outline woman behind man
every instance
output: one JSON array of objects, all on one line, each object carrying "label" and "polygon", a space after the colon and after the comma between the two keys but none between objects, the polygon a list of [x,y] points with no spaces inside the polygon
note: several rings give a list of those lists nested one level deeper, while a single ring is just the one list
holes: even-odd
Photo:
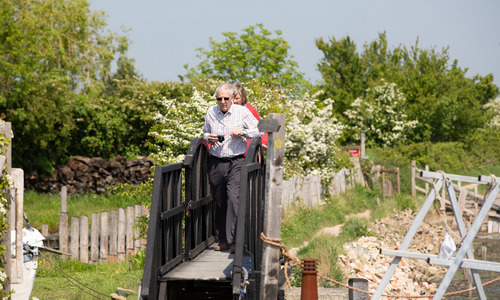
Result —
[{"label": "woman behind man", "polygon": [[[261,120],[261,119],[255,107],[254,107],[248,103],[247,102],[247,95],[245,90],[242,85],[238,83],[234,83],[233,86],[233,103],[238,105],[245,106],[253,115],[258,121]],[[267,132],[260,138],[264,149],[268,149],[267,148],[268,133]],[[251,139],[247,139],[247,150],[249,145]]]}]

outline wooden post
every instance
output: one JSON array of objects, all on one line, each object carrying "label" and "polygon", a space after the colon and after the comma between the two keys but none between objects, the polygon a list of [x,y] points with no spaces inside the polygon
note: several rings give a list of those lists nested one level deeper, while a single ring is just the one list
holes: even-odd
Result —
[{"label": "wooden post", "polygon": [[71,217],[71,236],[70,234],[71,239],[70,244],[70,248],[71,258],[75,260],[78,260],[79,256],[79,218],[77,217]]},{"label": "wooden post", "polygon": [[[145,216],[149,215],[149,209],[147,207],[143,205],[142,208],[142,215]],[[141,237],[141,248],[145,249],[147,244],[147,240],[144,236],[142,239]]]},{"label": "wooden post", "polygon": [[[15,195],[12,189],[9,189],[9,193],[7,207],[7,223],[9,230],[2,235],[1,243],[5,247],[5,251],[3,255],[4,269],[6,274],[8,275],[4,282],[3,289],[4,292],[9,292],[10,288],[12,269],[11,242],[11,232],[14,228],[15,216],[14,212],[13,207],[15,207]],[[3,164],[1,166],[1,170],[3,170],[5,164],[7,174],[12,175],[11,163],[12,143],[12,131],[10,122],[0,122],[0,133],[4,135],[4,137],[10,141],[4,154],[5,159]]]},{"label": "wooden post", "polygon": [[[429,192],[429,184],[426,180],[425,187],[425,195],[427,196]],[[425,167],[425,171],[427,172],[429,171],[429,167],[427,164]],[[444,188],[443,190],[445,190]]]},{"label": "wooden post", "polygon": [[117,210],[111,210],[110,213],[110,222],[109,226],[110,230],[109,251],[108,262],[113,263],[117,262]]},{"label": "wooden post", "polygon": [[[62,252],[68,253],[68,247],[69,249],[68,242],[68,213],[66,212],[60,212],[59,234],[59,250]],[[62,258],[67,258],[68,256],[63,254]]]},{"label": "wooden post", "polygon": [[382,189],[382,193],[383,199],[386,195],[385,178],[385,174],[383,170],[385,169],[384,166],[381,166],[381,171],[380,169],[382,182],[381,185]]},{"label": "wooden post", "polygon": [[[134,228],[134,253],[136,253],[140,250],[141,246],[141,242],[139,238],[140,234],[139,235],[139,230]],[[141,205],[135,205],[135,211],[134,226],[137,222],[137,221],[141,216],[142,210]]]},{"label": "wooden post", "polygon": [[89,262],[89,233],[88,220],[88,216],[84,215],[83,215],[81,216],[80,217],[80,261],[85,264]]},{"label": "wooden post", "polygon": [[361,131],[360,152],[360,159],[362,160],[367,159],[367,158],[365,154],[365,143],[366,131]]},{"label": "wooden post", "polygon": [[61,212],[67,213],[67,186],[61,186],[60,194],[61,200]]},{"label": "wooden post", "polygon": [[48,224],[42,224],[41,230],[41,234],[45,237],[47,237],[49,234],[49,229]]},{"label": "wooden post", "polygon": [[100,261],[103,262],[107,262],[108,258],[108,240],[109,236],[108,217],[108,212],[106,211],[101,211],[100,236]]},{"label": "wooden post", "polygon": [[[270,113],[269,118],[278,121],[279,129],[277,132],[269,132],[268,139],[268,147],[266,161],[266,188],[264,202],[264,234],[270,238],[280,238],[281,214],[281,201],[283,178],[283,169],[285,132],[285,114]],[[279,261],[279,248],[263,242],[261,281],[260,279],[260,294],[258,299],[277,299],[278,295],[278,275],[280,266]]]},{"label": "wooden post", "polygon": [[413,160],[411,162],[411,193],[412,197],[416,197],[416,162],[417,161]]},{"label": "wooden post", "polygon": [[15,197],[15,223],[14,225],[16,241],[15,242],[15,257],[11,265],[11,283],[21,283],[23,280],[23,249],[22,234],[22,230],[24,226],[23,212],[24,184],[24,173],[22,169],[12,168],[12,176],[14,181]]},{"label": "wooden post", "polygon": [[400,194],[400,172],[399,167],[396,168],[397,184],[397,193]]},{"label": "wooden post", "polygon": [[[367,279],[363,278],[350,278],[348,281],[348,285],[357,289],[362,291],[357,291],[356,291],[352,289],[349,289],[348,295],[348,299],[351,300],[368,300],[369,298],[369,284]],[[367,293],[360,292],[364,291]]]},{"label": "wooden post", "polygon": [[134,253],[134,235],[133,231],[134,221],[134,207],[129,205],[126,209],[126,253],[127,257],[132,256]]},{"label": "wooden post", "polygon": [[99,258],[99,253],[98,249],[99,245],[98,246],[99,240],[99,213],[95,212],[97,213],[92,213],[91,218],[91,240],[90,257],[90,261],[93,262],[97,262]]},{"label": "wooden post", "polygon": [[126,248],[126,221],[125,208],[119,208],[118,211],[118,245],[117,249],[118,261],[120,262],[125,260]]}]

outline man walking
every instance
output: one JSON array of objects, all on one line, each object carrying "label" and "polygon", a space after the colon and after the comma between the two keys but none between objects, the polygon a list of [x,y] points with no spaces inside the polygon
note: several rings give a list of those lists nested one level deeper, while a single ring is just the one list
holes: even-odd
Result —
[{"label": "man walking", "polygon": [[216,90],[217,105],[208,109],[203,129],[204,138],[211,144],[208,166],[209,170],[209,180],[212,196],[216,202],[215,221],[216,231],[220,242],[214,249],[220,251],[229,250],[234,251],[235,245],[235,235],[238,206],[241,170],[247,145],[246,140],[262,136],[257,127],[258,122],[249,110],[239,105],[232,105],[234,94],[232,85],[222,84]]}]

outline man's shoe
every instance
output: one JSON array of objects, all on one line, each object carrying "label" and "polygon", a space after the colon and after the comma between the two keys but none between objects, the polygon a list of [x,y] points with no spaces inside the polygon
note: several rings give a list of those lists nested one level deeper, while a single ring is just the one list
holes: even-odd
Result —
[{"label": "man's shoe", "polygon": [[213,248],[215,249],[213,250],[218,251],[225,251],[230,249],[230,245],[226,242],[221,242]]},{"label": "man's shoe", "polygon": [[236,245],[237,244],[233,243],[230,245],[230,253],[233,254],[235,253]]}]

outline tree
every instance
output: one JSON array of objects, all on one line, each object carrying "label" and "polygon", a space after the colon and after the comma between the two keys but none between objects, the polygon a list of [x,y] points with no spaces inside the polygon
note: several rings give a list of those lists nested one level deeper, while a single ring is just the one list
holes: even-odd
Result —
[{"label": "tree", "polygon": [[[460,68],[457,61],[450,62],[447,47],[440,51],[433,49],[421,49],[418,45],[418,39],[413,47],[400,46],[388,51],[385,33],[381,33],[377,40],[364,45],[362,53],[358,53],[355,44],[348,36],[339,40],[332,37],[328,43],[321,39],[316,40],[317,47],[324,53],[324,57],[318,65],[318,69],[322,73],[324,94],[321,99],[331,98],[336,101],[335,112],[346,121],[343,112],[350,107],[354,100],[360,97],[364,98],[369,90],[381,84],[382,80],[396,84],[406,100],[402,112],[408,116],[408,120],[418,120],[416,127],[409,132],[408,139],[415,142],[424,141],[438,142],[451,141],[461,141],[475,130],[484,127],[489,122],[490,114],[487,114],[483,105],[498,94],[498,87],[493,84],[493,76],[490,74],[484,77],[477,75],[470,78],[466,76],[467,69]],[[351,135],[345,139],[354,139]]]},{"label": "tree", "polygon": [[118,50],[118,35],[105,31],[106,21],[102,12],[91,12],[87,0],[57,0],[41,1],[19,0],[2,0],[0,5],[0,112],[6,113],[6,121],[11,121],[16,141],[13,145],[13,164],[28,171],[37,170],[48,172],[52,171],[55,164],[67,157],[71,140],[70,136],[76,128],[73,108],[78,104],[86,101],[88,88],[95,88],[96,83],[108,77],[111,63]]},{"label": "tree", "polygon": [[298,71],[298,65],[289,53],[290,46],[281,36],[281,31],[277,30],[272,33],[264,28],[263,24],[258,24],[244,29],[240,35],[234,32],[226,32],[222,34],[226,38],[223,42],[218,42],[210,38],[210,46],[208,50],[201,48],[196,50],[200,53],[196,56],[202,60],[195,68],[189,68],[185,65],[187,72],[186,77],[192,81],[202,79],[213,78],[233,82],[247,82],[257,77],[260,82],[272,86],[276,86],[296,92],[301,91],[308,84],[303,78],[303,74]]}]

